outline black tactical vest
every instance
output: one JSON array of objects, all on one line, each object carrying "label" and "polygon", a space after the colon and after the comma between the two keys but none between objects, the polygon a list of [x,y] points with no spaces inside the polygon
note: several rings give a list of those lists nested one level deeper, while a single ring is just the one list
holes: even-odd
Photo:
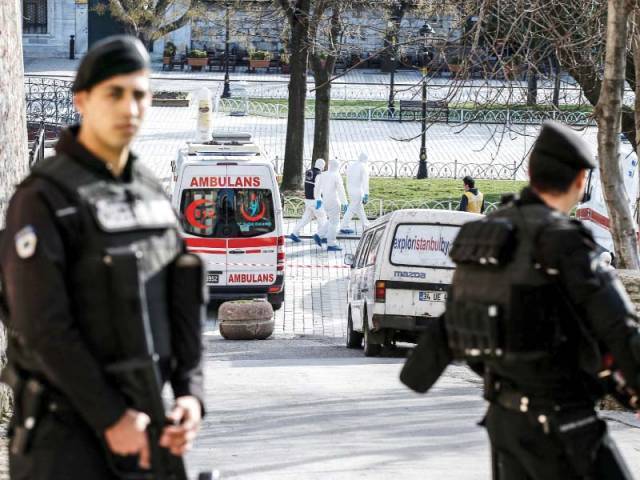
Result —
[{"label": "black tactical vest", "polygon": [[110,253],[122,248],[136,250],[140,261],[139,277],[144,285],[156,354],[160,355],[162,370],[166,373],[171,352],[167,267],[183,250],[179,233],[178,220],[167,197],[160,187],[138,162],[133,165],[130,182],[108,181],[66,155],[58,155],[38,164],[32,172],[32,176],[46,179],[57,187],[69,201],[65,209],[56,212],[59,222],[66,224],[63,230],[73,232],[67,254],[68,290],[72,311],[84,339],[100,361],[110,363],[122,357],[120,346],[124,344],[112,328],[110,320],[115,311],[115,305],[120,301],[115,294],[109,269]]},{"label": "black tactical vest", "polygon": [[535,241],[544,228],[554,222],[567,222],[566,217],[540,204],[519,205],[515,203],[483,219],[463,225],[452,247],[451,256],[457,265],[447,305],[445,318],[449,346],[455,358],[501,364],[543,361],[554,357],[566,339],[564,322],[569,314],[566,301],[553,278],[553,272],[545,272],[535,260]]}]

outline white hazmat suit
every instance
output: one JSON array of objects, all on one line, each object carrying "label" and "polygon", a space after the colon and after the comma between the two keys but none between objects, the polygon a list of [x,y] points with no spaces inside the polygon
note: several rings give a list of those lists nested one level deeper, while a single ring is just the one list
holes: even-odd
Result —
[{"label": "white hazmat suit", "polygon": [[347,170],[347,186],[349,197],[349,205],[341,224],[340,233],[353,233],[353,230],[348,227],[354,215],[357,215],[363,225],[363,229],[367,227],[369,223],[364,208],[364,204],[368,203],[369,189],[368,157],[365,153],[361,153],[357,161],[351,163]]},{"label": "white hazmat suit", "polygon": [[347,201],[345,190],[339,171],[339,162],[334,159],[329,161],[328,166],[328,170],[320,174],[316,179],[314,194],[316,201],[323,204],[329,220],[314,238],[318,244],[318,237],[327,238],[328,250],[332,251],[341,250],[337,245],[336,240],[337,230],[339,226],[342,205],[346,205]]},{"label": "white hazmat suit", "polygon": [[314,173],[311,169],[307,172],[305,180],[305,209],[301,218],[294,227],[290,238],[294,241],[300,241],[299,237],[301,229],[316,218],[318,226],[318,231],[322,230],[327,221],[327,217],[324,208],[316,208],[315,191],[315,183],[320,174],[324,171],[325,165],[325,160],[320,158],[315,161],[314,168],[320,171],[314,178]]}]

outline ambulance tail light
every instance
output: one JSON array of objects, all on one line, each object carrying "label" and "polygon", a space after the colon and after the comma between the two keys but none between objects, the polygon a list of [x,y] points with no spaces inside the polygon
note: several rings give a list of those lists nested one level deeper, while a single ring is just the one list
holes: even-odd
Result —
[{"label": "ambulance tail light", "polygon": [[386,299],[386,286],[384,281],[376,281],[375,288],[375,302],[380,303],[385,303]]},{"label": "ambulance tail light", "polygon": [[285,266],[285,237],[280,235],[277,242],[277,271],[279,275],[283,274]]}]

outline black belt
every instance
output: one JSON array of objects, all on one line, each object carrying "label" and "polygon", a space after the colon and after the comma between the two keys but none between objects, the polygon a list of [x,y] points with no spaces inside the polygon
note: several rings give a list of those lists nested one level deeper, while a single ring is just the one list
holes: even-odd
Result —
[{"label": "black belt", "polygon": [[495,402],[502,407],[508,410],[524,413],[531,412],[558,412],[570,408],[593,408],[592,404],[585,400],[573,399],[560,400],[542,397],[532,397],[516,390],[504,389],[497,392],[495,398]]}]

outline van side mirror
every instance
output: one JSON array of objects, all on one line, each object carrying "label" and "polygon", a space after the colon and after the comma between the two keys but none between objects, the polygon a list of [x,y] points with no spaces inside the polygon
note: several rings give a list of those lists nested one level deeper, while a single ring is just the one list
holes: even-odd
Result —
[{"label": "van side mirror", "polygon": [[353,254],[345,254],[344,259],[344,264],[347,265],[351,267],[353,267],[355,258]]},{"label": "van side mirror", "polygon": [[587,183],[581,203],[583,203],[587,202],[591,200],[592,187],[592,183],[593,169],[590,169],[588,174]]}]

